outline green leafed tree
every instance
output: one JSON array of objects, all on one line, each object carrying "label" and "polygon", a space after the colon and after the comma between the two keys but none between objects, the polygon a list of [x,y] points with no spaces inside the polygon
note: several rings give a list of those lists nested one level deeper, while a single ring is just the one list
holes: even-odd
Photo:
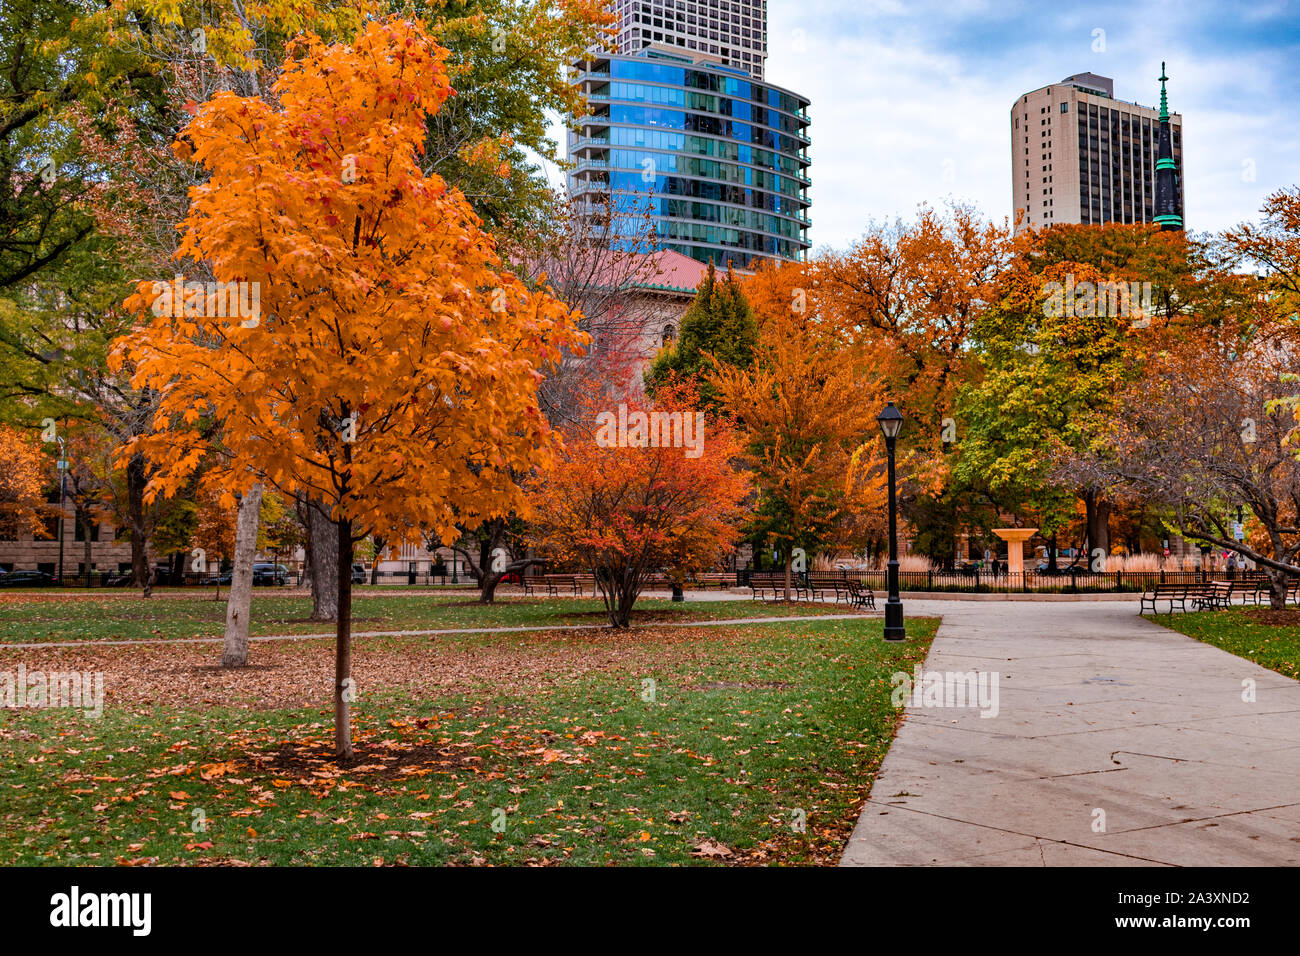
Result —
[{"label": "green leafed tree", "polygon": [[731,268],[721,279],[711,262],[698,288],[696,296],[682,320],[677,339],[659,353],[645,374],[646,390],[653,395],[656,388],[673,380],[696,380],[702,406],[713,407],[717,401],[716,387],[702,373],[712,369],[714,359],[718,365],[744,369],[752,367],[759,336],[755,315]]},{"label": "green leafed tree", "polygon": [[490,232],[514,237],[544,228],[553,214],[554,196],[536,158],[562,163],[558,145],[550,136],[550,124],[555,116],[578,115],[585,111],[580,93],[565,74],[583,52],[599,44],[614,16],[598,0],[417,0],[413,10],[428,22],[435,39],[448,50],[448,75],[455,93],[437,115],[430,117],[424,159],[425,173],[435,173],[462,191]]}]

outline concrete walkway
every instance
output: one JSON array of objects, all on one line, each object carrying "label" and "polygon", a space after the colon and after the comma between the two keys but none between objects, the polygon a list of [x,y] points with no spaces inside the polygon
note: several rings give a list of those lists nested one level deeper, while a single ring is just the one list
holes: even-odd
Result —
[{"label": "concrete walkway", "polygon": [[[960,865],[987,866],[1300,865],[1300,683],[1139,618],[1136,603],[981,603],[907,602],[906,614],[944,617],[925,666],[931,670],[997,672],[999,715],[982,719],[977,709],[909,707],[841,861],[843,865]],[[1243,702],[1243,681],[1254,681],[1255,702]]]}]

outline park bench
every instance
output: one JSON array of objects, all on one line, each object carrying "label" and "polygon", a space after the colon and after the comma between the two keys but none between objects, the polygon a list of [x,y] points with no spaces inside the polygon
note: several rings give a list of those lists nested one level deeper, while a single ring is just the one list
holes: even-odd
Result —
[{"label": "park bench", "polygon": [[1231,601],[1232,587],[1230,582],[1220,582],[1216,581],[1208,585],[1191,587],[1189,593],[1194,593],[1193,604],[1196,608],[1214,610],[1224,608],[1230,605]]},{"label": "park bench", "polygon": [[814,573],[809,575],[809,590],[815,599],[819,597],[824,601],[826,592],[834,591],[836,604],[842,601],[852,604],[852,594],[850,590],[849,582],[844,576],[830,573]]},{"label": "park bench", "polygon": [[1156,606],[1158,602],[1168,602],[1170,615],[1176,603],[1184,613],[1187,609],[1186,605],[1189,595],[1194,599],[1202,594],[1204,586],[1200,585],[1170,584],[1155,584],[1151,590],[1144,593],[1141,597],[1139,614],[1144,613],[1149,603],[1151,612],[1156,615],[1158,610]]},{"label": "park bench", "polygon": [[[773,600],[778,600],[784,595],[785,587],[785,573],[781,572],[755,572],[750,574],[751,599],[761,597],[765,600],[764,593],[769,590],[773,592]],[[790,590],[795,600],[804,600],[806,591],[798,575],[791,574]]]},{"label": "park bench", "polygon": [[546,574],[543,579],[547,589],[548,596],[558,596],[561,589],[578,596],[583,596],[584,592],[580,578],[576,575]]},{"label": "park bench", "polygon": [[727,572],[706,572],[695,575],[690,582],[693,586],[697,586],[706,592],[711,584],[716,585],[721,590],[728,588],[735,582],[735,574]]},{"label": "park bench", "polygon": [[1229,604],[1232,596],[1241,595],[1243,606],[1249,597],[1253,603],[1259,604],[1261,591],[1267,593],[1269,586],[1268,582],[1255,579],[1246,580],[1236,580],[1229,582],[1213,582],[1217,584],[1226,583],[1230,585],[1230,593]]},{"label": "park bench", "polygon": [[875,610],[874,592],[870,587],[858,580],[849,580],[847,584],[849,591],[850,602],[854,605]]}]

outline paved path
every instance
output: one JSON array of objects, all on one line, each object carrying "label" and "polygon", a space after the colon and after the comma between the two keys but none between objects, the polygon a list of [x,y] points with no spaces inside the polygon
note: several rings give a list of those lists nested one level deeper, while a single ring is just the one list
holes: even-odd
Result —
[{"label": "paved path", "polygon": [[[1300,683],[1139,618],[1136,603],[1000,604],[910,601],[908,615],[941,615],[944,620],[927,659],[928,670],[998,672],[999,715],[982,719],[976,709],[910,707],[843,856],[842,865],[1107,866],[1162,865],[1300,865]],[[1243,680],[1255,681],[1256,702],[1243,702]]]}]

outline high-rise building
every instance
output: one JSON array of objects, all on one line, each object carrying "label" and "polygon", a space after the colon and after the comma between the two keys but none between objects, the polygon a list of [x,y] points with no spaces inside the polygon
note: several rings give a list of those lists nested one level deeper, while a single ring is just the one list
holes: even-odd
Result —
[{"label": "high-rise building", "polygon": [[614,51],[629,55],[653,44],[679,48],[679,52],[711,55],[722,63],[740,68],[756,79],[763,80],[767,48],[766,25],[766,0],[613,0],[611,6],[619,19]]},{"label": "high-rise building", "polygon": [[589,114],[576,119],[577,130],[569,132],[570,192],[576,199],[609,204],[619,213],[649,216],[658,245],[702,261],[750,269],[760,258],[803,260],[809,247],[808,99],[762,80],[766,48],[766,0],[613,0],[619,19],[614,53],[592,50],[575,68],[574,81],[588,98]]},{"label": "high-rise building", "polygon": [[606,201],[631,218],[643,213],[652,221],[658,244],[696,259],[746,269],[762,258],[803,259],[809,246],[807,100],[787,90],[752,79],[740,69],[651,47],[629,56],[592,54],[578,69],[577,79],[590,103],[590,114],[579,119],[580,130],[569,134],[568,153],[576,165],[570,174],[570,193],[576,199]]},{"label": "high-rise building", "polygon": [[[1039,228],[1056,223],[1158,223],[1167,228],[1183,228],[1182,116],[1168,113],[1162,64],[1160,111],[1114,98],[1114,80],[1086,72],[1021,96],[1011,109],[1013,209],[1021,227]],[[1161,149],[1168,148],[1162,166]],[[1162,181],[1165,197],[1157,194]]]}]

